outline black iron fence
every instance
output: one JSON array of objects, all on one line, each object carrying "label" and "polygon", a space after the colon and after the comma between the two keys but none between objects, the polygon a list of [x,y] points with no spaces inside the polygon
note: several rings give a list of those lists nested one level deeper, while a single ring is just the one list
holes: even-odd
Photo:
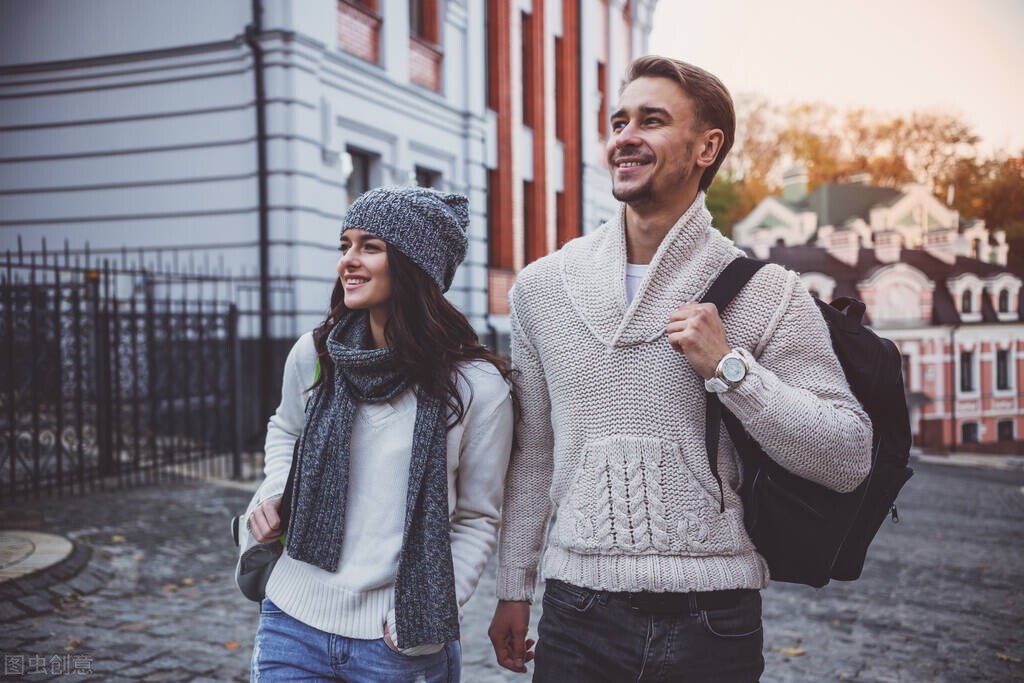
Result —
[{"label": "black iron fence", "polygon": [[[86,492],[100,488],[129,486],[185,476],[245,477],[251,453],[261,450],[267,415],[259,413],[257,373],[242,371],[255,361],[258,340],[239,338],[240,320],[248,313],[243,307],[246,280],[221,274],[142,266],[142,253],[137,263],[85,254],[44,252],[5,254],[0,264],[0,503],[35,496]],[[284,356],[292,340],[290,336],[273,342],[276,367],[270,373],[279,381]]]}]

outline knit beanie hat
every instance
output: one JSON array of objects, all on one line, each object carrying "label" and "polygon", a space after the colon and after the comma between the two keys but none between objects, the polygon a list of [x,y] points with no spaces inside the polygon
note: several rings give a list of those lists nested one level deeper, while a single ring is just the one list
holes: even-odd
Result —
[{"label": "knit beanie hat", "polygon": [[352,203],[344,217],[341,232],[354,228],[364,230],[383,240],[398,250],[424,271],[446,292],[450,286],[456,270],[465,257],[468,245],[467,230],[469,222],[468,199],[464,195],[415,186],[393,186],[373,189],[363,194]]}]

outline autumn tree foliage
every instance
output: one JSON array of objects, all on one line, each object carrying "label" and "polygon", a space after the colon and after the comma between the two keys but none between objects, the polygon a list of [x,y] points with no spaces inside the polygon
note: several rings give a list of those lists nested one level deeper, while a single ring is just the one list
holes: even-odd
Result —
[{"label": "autumn tree foliage", "polygon": [[728,233],[734,223],[748,214],[766,197],[780,192],[783,172],[798,162],[807,169],[809,192],[824,183],[848,183],[858,174],[867,173],[873,185],[899,188],[909,183],[927,184],[941,201],[951,201],[963,216],[984,218],[991,229],[1007,229],[1009,236],[1024,235],[1024,149],[1014,156],[1003,153],[983,159],[978,151],[981,140],[969,124],[953,113],[938,111],[921,111],[903,115],[890,115],[864,108],[843,109],[820,103],[775,104],[760,95],[737,96],[737,139],[709,193],[708,202],[715,212],[716,224]]}]

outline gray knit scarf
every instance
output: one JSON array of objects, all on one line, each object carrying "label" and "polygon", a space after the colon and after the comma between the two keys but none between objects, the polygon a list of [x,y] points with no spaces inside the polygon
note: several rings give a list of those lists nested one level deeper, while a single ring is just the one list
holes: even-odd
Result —
[{"label": "gray knit scarf", "polygon": [[[357,402],[375,403],[390,400],[409,388],[408,380],[396,371],[390,349],[374,349],[366,311],[352,311],[328,334],[327,349],[335,367],[333,381],[328,392],[319,384],[307,406],[306,419],[299,446],[286,546],[289,556],[332,572],[337,571],[341,553],[349,476],[350,436]],[[409,477],[403,541],[395,585],[395,604],[399,646],[405,648],[431,643],[444,643],[460,638],[449,530],[445,401],[418,394]]]}]

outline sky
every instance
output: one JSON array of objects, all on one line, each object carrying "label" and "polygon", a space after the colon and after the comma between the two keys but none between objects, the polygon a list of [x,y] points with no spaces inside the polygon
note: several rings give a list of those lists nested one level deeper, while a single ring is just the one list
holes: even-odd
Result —
[{"label": "sky", "polygon": [[892,116],[918,110],[947,110],[964,118],[982,138],[980,148],[986,154],[1000,149],[1019,153],[1024,147],[1024,0],[682,0],[659,0],[654,17],[649,52],[683,59],[715,73],[733,93],[760,93],[776,103],[821,101],[841,107],[867,107]]}]

